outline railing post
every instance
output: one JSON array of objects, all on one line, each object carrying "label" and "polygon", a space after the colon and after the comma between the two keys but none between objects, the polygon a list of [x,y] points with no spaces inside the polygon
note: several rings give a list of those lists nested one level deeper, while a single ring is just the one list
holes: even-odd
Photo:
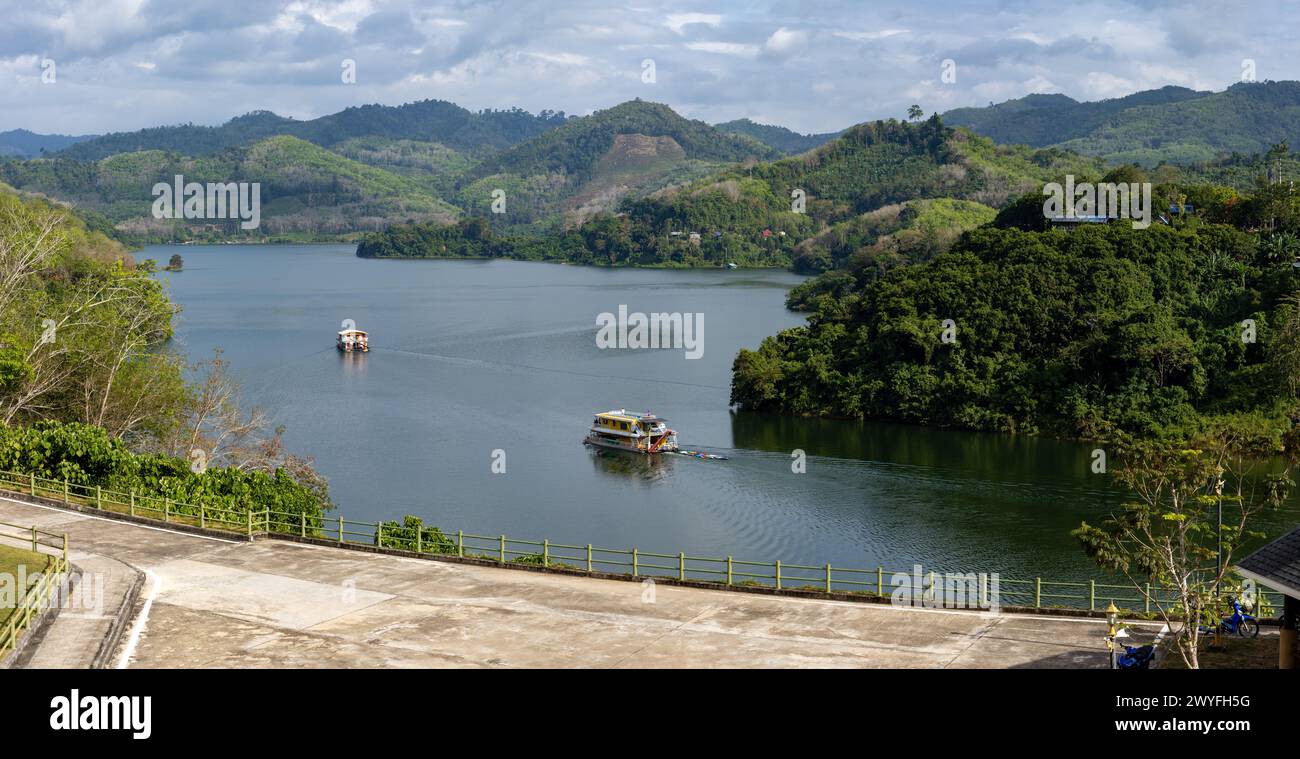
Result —
[{"label": "railing post", "polygon": [[549,567],[549,539],[544,539],[543,544],[543,567]]},{"label": "railing post", "polygon": [[170,519],[170,503],[169,499],[164,499],[164,521],[169,523]]},{"label": "railing post", "polygon": [[726,583],[729,587],[733,582],[733,558],[729,555],[726,560]]},{"label": "railing post", "polygon": [[678,555],[679,563],[679,581],[685,581],[685,556],[684,551]]},{"label": "railing post", "polygon": [[96,487],[96,507],[98,510],[102,510],[102,487],[98,485]]},{"label": "railing post", "polygon": [[1035,608],[1041,608],[1041,577],[1035,578],[1035,600],[1034,604]]},{"label": "railing post", "polygon": [[306,522],[305,511],[300,513],[300,537],[306,538]]},{"label": "railing post", "polygon": [[458,530],[458,539],[457,543],[458,557],[464,558],[464,543],[463,530]]},{"label": "railing post", "polygon": [[[932,569],[928,574],[930,599],[931,603],[934,603],[937,596],[936,594],[937,588],[935,581],[935,573]],[[925,591],[923,588],[922,595],[922,601],[924,606],[925,598]]]},{"label": "railing post", "polygon": [[590,574],[593,570],[593,551],[592,544],[588,543],[586,547],[586,571]]},{"label": "railing post", "polygon": [[206,529],[206,505],[200,502],[199,506],[201,527]]},{"label": "railing post", "polygon": [[1151,586],[1150,583],[1146,583],[1145,604],[1145,613],[1150,613]]},{"label": "railing post", "polygon": [[34,473],[29,473],[30,483],[30,492],[31,496],[36,497],[36,477]]},{"label": "railing post", "polygon": [[832,592],[832,567],[830,563],[827,563],[825,569],[825,590],[828,594]]},{"label": "railing post", "polygon": [[782,586],[781,575],[781,563],[779,559],[774,562],[775,572],[775,585],[776,589],[780,590]]},{"label": "railing post", "polygon": [[342,545],[344,541],[344,518],[340,516],[338,519],[338,544]]},{"label": "railing post", "polygon": [[69,480],[65,476],[63,483],[63,501],[65,505],[70,503],[69,498]]},{"label": "railing post", "polygon": [[247,524],[247,537],[251,540],[253,532],[253,516],[251,510],[246,512]]},{"label": "railing post", "polygon": [[382,547],[383,533],[383,523],[381,520],[376,527],[376,541],[375,545],[378,547]]},{"label": "railing post", "polygon": [[635,577],[639,575],[639,561],[638,550],[634,547],[632,550],[632,576]]},{"label": "railing post", "polygon": [[[38,534],[36,526],[32,526],[31,533],[32,552],[38,552]],[[19,595],[21,596],[25,591],[25,589],[19,589]]]},{"label": "railing post", "polygon": [[1089,611],[1095,611],[1095,580],[1089,580]]},{"label": "railing post", "polygon": [[263,524],[265,533],[269,535],[271,532],[271,527],[270,512],[269,507],[264,507],[264,515]]},{"label": "railing post", "polygon": [[878,565],[876,574],[877,582],[877,596],[883,596],[883,566]]},{"label": "railing post", "polygon": [[980,573],[980,608],[990,607],[988,587],[988,573]]},{"label": "railing post", "polygon": [[415,544],[417,554],[418,553],[422,552],[422,533],[423,529],[421,525],[417,525],[415,529],[416,533],[416,539]]},{"label": "railing post", "polygon": [[501,535],[499,539],[499,563],[504,566],[506,555],[506,535]]},{"label": "railing post", "polygon": [[62,537],[63,546],[62,547],[62,557],[66,568],[66,564],[68,555],[68,536],[65,532]]}]

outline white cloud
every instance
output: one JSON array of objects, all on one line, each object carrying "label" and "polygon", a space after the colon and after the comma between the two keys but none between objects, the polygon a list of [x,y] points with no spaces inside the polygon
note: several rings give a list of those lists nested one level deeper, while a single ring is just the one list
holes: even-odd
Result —
[{"label": "white cloud", "polygon": [[797,30],[790,30],[783,27],[774,31],[764,44],[764,51],[780,54],[789,54],[803,47],[809,37],[805,31]]},{"label": "white cloud", "polygon": [[[45,132],[125,130],[170,123],[218,124],[244,111],[264,108],[306,119],[364,103],[440,98],[474,109],[512,107],[586,113],[636,97],[665,102],[689,116],[717,122],[754,114],[803,132],[831,131],[868,119],[901,115],[914,101],[928,112],[1051,91],[1089,100],[1172,84],[1219,90],[1239,79],[1241,58],[1258,59],[1261,78],[1300,79],[1300,46],[1294,45],[1295,8],[1267,3],[1240,14],[1197,3],[1143,7],[1117,0],[1086,0],[1063,14],[1059,0],[1025,0],[993,6],[942,0],[925,4],[909,0],[819,0],[817,6],[744,0],[666,0],[643,8],[634,0],[570,0],[549,5],[509,0],[244,0],[32,0],[11,3],[0,29],[0,130],[23,127]],[[358,61],[358,84],[341,86],[337,68],[344,57]],[[39,59],[45,55],[58,61],[58,84],[41,85]],[[657,62],[657,81],[652,87],[640,82],[640,62],[649,56]],[[957,82],[940,83],[941,62],[957,61]]]},{"label": "white cloud", "polygon": [[749,44],[718,42],[693,42],[682,45],[686,49],[699,52],[749,57],[755,56],[759,50],[758,46]]},{"label": "white cloud", "polygon": [[888,38],[904,34],[908,34],[910,30],[902,29],[887,29],[878,31],[845,31],[839,30],[832,32],[834,36],[849,40],[860,41],[868,41]]},{"label": "white cloud", "polygon": [[668,14],[663,24],[677,34],[682,34],[685,27],[689,25],[700,24],[715,28],[720,25],[722,18],[721,14],[691,13]]}]

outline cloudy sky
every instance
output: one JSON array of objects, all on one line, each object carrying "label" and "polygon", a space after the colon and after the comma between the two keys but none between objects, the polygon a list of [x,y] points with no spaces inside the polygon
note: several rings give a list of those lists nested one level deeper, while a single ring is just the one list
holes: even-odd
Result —
[{"label": "cloudy sky", "polygon": [[[409,0],[0,0],[0,128],[81,134],[181,123],[218,124],[241,113],[264,108],[304,120],[363,103],[395,104],[429,98],[450,100],[472,109],[512,107],[583,114],[635,97],[667,103],[685,115],[715,123],[743,116],[808,132],[832,131],[866,119],[903,115],[913,101],[929,112],[1051,91],[1090,101],[1171,84],[1218,91],[1242,78],[1243,58],[1255,61],[1257,79],[1300,79],[1299,10],[1297,2],[1212,3],[1189,0],[1142,2],[855,0],[736,0],[731,2],[616,0],[413,2]],[[344,60],[355,61],[356,83],[343,83]],[[953,61],[956,81],[943,81],[944,61]]]}]

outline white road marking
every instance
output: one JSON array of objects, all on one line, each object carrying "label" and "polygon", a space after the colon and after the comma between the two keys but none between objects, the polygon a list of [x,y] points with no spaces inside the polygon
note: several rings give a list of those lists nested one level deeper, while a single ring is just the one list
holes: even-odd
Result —
[{"label": "white road marking", "polygon": [[146,569],[145,573],[151,585],[150,591],[138,616],[134,622],[116,667],[118,669],[124,669],[128,668],[140,638],[146,626],[153,602],[161,586],[161,580],[152,570]]}]

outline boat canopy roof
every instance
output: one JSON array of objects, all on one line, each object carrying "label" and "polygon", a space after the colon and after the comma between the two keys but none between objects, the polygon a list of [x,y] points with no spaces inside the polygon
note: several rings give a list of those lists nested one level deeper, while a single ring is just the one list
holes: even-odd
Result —
[{"label": "boat canopy roof", "polygon": [[623,421],[643,421],[666,422],[666,419],[657,416],[649,412],[641,413],[628,412],[624,409],[620,409],[596,414],[597,417],[615,419]]},{"label": "boat canopy roof", "polygon": [[340,330],[338,333],[339,336],[352,335],[366,336],[369,334],[363,330],[355,329],[347,329],[345,330]]}]

